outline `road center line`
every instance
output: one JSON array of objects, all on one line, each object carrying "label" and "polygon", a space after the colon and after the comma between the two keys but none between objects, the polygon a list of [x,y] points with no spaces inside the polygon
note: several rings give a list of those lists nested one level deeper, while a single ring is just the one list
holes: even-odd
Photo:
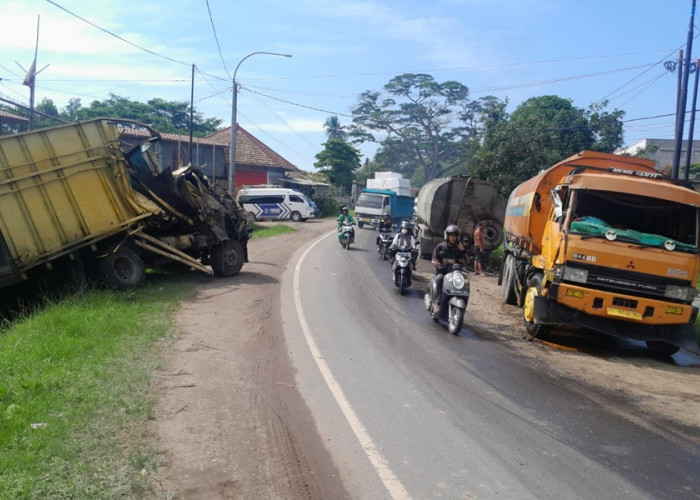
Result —
[{"label": "road center line", "polygon": [[299,320],[307,345],[326,384],[347,421],[383,484],[393,499],[406,499],[410,497],[404,486],[391,470],[387,462],[381,455],[358,416],[352,408],[343,391],[323,357],[312,335],[302,309],[300,293],[300,269],[308,253],[319,243],[324,239],[332,235],[337,235],[335,230],[321,237],[308,248],[301,256],[295,268],[293,284],[294,288],[294,299]]}]

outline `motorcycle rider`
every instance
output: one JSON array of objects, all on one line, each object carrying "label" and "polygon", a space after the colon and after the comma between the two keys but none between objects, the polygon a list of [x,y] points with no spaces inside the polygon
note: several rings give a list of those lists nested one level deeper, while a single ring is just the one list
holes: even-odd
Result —
[{"label": "motorcycle rider", "polygon": [[442,290],[443,272],[443,267],[449,264],[458,263],[464,266],[468,262],[467,250],[462,241],[459,241],[459,229],[457,225],[452,224],[447,226],[444,233],[444,241],[435,247],[432,255],[431,262],[436,270],[433,278],[435,285],[435,295],[433,305],[433,313],[437,315],[440,305],[440,297]]},{"label": "motorcycle rider", "polygon": [[394,237],[391,245],[389,249],[393,258],[397,250],[410,250],[413,270],[417,269],[415,263],[417,256],[416,239],[412,232],[412,224],[407,220],[403,220],[400,226],[400,230]]},{"label": "motorcycle rider", "polygon": [[341,209],[340,213],[337,219],[337,229],[339,242],[341,240],[342,234],[341,230],[343,223],[350,224],[354,225],[355,223],[354,218],[349,214],[349,210],[347,206],[343,205]]},{"label": "motorcycle rider", "polygon": [[[392,231],[392,224],[390,216],[388,214],[384,214],[379,221],[377,228],[377,232],[388,231]],[[380,243],[380,238],[378,235],[376,239],[376,244],[379,245]]]}]

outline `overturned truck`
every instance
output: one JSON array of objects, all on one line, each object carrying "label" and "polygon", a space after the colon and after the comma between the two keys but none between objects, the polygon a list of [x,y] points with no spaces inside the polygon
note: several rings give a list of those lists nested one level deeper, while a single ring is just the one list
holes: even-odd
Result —
[{"label": "overturned truck", "polygon": [[51,290],[54,286],[79,285],[87,276],[120,290],[136,287],[144,280],[146,268],[174,261],[216,276],[234,276],[247,260],[247,243],[250,233],[244,213],[232,197],[209,181],[198,168],[187,167],[174,171],[160,167],[153,146],[161,137],[152,127],[134,121],[100,118],[92,120],[0,137],[0,288],[22,283],[33,291]]}]

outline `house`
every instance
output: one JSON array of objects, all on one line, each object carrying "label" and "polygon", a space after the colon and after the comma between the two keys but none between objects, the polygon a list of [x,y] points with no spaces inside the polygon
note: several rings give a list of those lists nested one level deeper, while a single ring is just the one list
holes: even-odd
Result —
[{"label": "house", "polygon": [[[238,125],[236,129],[236,157],[235,188],[245,185],[278,184],[282,186],[287,173],[298,172],[299,169],[256,138],[242,127]],[[229,151],[231,128],[229,127],[207,136],[203,139],[225,147],[227,156]],[[226,169],[220,171],[224,178],[228,170],[228,155],[225,163]]]},{"label": "house", "polygon": [[21,131],[26,130],[29,121],[26,117],[19,116],[8,111],[0,110],[0,135],[12,134]]},{"label": "house", "polygon": [[[633,144],[614,152],[623,155],[635,156],[640,150],[646,150],[655,149],[655,151],[651,151],[644,155],[644,157],[655,161],[657,170],[670,169],[673,164],[675,145],[675,139],[643,139]],[[700,163],[700,141],[693,141],[690,162],[691,164]],[[682,175],[685,169],[688,141],[686,140],[682,142],[682,147],[680,161],[680,170]]]},{"label": "house", "polygon": [[[193,138],[191,149],[188,135],[161,133],[161,139],[154,148],[161,165],[165,168],[176,169],[191,163],[197,166],[214,182],[227,189],[228,183],[230,136],[230,127],[203,138]],[[243,185],[264,184],[281,184],[288,173],[301,172],[298,168],[268,147],[239,125],[237,129],[235,188]],[[133,137],[138,140],[150,135],[146,130],[126,129],[122,131],[122,137]]]}]

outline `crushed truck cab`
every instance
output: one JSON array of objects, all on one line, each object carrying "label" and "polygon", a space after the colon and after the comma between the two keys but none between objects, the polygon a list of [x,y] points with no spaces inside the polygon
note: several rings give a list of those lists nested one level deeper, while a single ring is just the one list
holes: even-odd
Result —
[{"label": "crushed truck cab", "polygon": [[694,335],[693,327],[698,310],[691,304],[695,295],[700,262],[698,251],[698,210],[700,206],[700,194],[667,178],[655,170],[653,161],[588,151],[584,151],[553,166],[517,187],[509,197],[504,226],[506,241],[501,280],[504,302],[523,306],[525,324],[529,333],[535,336],[556,325],[574,325],[621,337],[644,340],[652,350],[671,355]]}]

